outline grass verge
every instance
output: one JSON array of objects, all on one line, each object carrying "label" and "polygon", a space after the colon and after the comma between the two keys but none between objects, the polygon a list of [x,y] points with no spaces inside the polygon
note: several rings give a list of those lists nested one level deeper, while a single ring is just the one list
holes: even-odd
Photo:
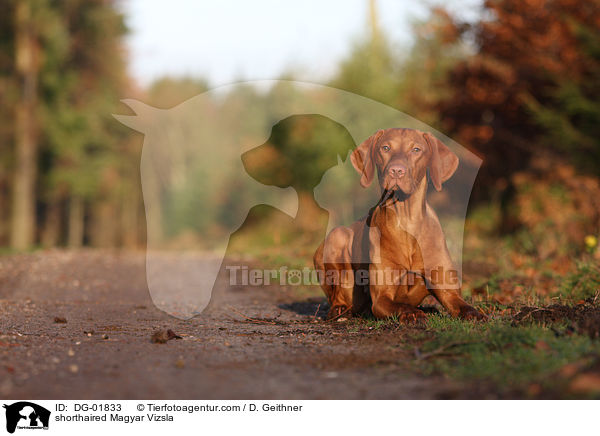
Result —
[{"label": "grass verge", "polygon": [[507,317],[497,318],[485,323],[467,322],[439,314],[429,316],[426,325],[427,338],[415,351],[418,371],[426,375],[438,374],[473,385],[475,389],[493,392],[497,397],[543,397],[553,398],[584,397],[600,398],[600,386],[591,384],[583,389],[577,388],[577,376],[584,374],[589,377],[587,370],[600,362],[600,341],[587,334],[579,333],[566,320],[550,323],[532,322],[522,325]]}]

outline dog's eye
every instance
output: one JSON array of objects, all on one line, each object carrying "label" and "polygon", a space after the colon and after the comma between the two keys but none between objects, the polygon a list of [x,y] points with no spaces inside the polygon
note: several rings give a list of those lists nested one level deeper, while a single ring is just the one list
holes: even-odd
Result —
[{"label": "dog's eye", "polygon": [[421,148],[417,147],[414,147],[412,150],[412,152],[417,153],[421,151]]},{"label": "dog's eye", "polygon": [[389,152],[390,148],[388,145],[384,145],[383,147],[382,145],[382,150],[387,152],[388,150]]}]

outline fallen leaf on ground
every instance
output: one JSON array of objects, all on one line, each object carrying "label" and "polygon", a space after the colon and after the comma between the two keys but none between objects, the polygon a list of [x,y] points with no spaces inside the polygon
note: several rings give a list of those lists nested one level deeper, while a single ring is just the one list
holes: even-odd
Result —
[{"label": "fallen leaf on ground", "polygon": [[153,343],[165,343],[169,340],[174,339],[182,339],[182,337],[173,332],[171,329],[167,329],[169,330],[160,330],[156,331],[152,334],[151,341]]}]

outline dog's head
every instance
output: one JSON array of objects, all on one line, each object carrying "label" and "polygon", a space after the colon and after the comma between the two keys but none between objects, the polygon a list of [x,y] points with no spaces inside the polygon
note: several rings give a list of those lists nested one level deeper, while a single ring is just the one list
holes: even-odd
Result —
[{"label": "dog's head", "polygon": [[459,161],[457,156],[443,143],[431,134],[411,129],[391,128],[384,130],[380,130],[368,138],[354,150],[351,156],[351,161],[354,167],[361,175],[360,183],[364,187],[369,186],[373,179],[376,168],[380,185],[383,190],[401,191],[404,195],[409,196],[414,192],[421,181],[427,174],[428,168],[431,180],[436,190],[440,191],[443,183],[451,177],[457,169]]}]

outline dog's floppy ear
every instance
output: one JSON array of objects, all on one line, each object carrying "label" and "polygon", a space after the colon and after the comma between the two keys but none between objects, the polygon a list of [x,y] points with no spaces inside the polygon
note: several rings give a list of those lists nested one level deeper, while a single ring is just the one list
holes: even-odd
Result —
[{"label": "dog's floppy ear", "polygon": [[459,159],[449,148],[433,135],[430,133],[424,133],[423,136],[431,148],[432,152],[429,166],[431,179],[434,186],[437,191],[441,191],[443,183],[449,179],[453,175],[457,168],[459,163]]},{"label": "dog's floppy ear", "polygon": [[379,138],[383,134],[384,130],[379,130],[364,141],[351,153],[351,160],[353,167],[361,174],[360,185],[366,188],[371,184],[374,176],[374,168],[375,168],[372,154],[374,146]]}]

